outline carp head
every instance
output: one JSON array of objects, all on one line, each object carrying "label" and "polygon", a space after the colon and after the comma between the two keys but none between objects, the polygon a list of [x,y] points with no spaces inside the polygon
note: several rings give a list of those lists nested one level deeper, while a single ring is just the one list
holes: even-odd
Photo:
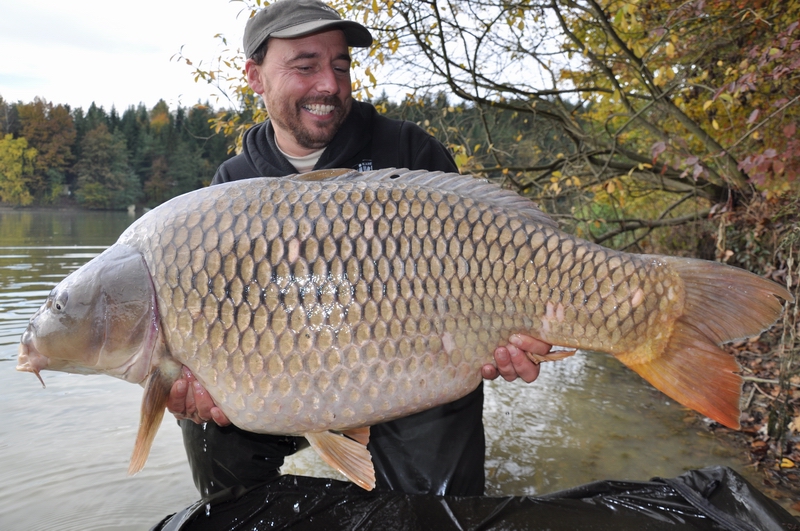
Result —
[{"label": "carp head", "polygon": [[21,338],[19,349],[17,371],[34,372],[41,379],[39,372],[44,369],[83,374],[106,374],[136,383],[142,382],[150,372],[151,359],[157,335],[157,311],[154,286],[143,256],[132,247],[116,244],[68,276],[51,291],[46,301],[31,319]]}]

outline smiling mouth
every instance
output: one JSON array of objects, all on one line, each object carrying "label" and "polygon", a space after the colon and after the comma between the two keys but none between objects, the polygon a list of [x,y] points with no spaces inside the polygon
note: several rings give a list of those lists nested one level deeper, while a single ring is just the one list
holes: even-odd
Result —
[{"label": "smiling mouth", "polygon": [[315,115],[322,116],[332,113],[336,107],[334,105],[318,104],[310,104],[302,106],[304,109]]}]

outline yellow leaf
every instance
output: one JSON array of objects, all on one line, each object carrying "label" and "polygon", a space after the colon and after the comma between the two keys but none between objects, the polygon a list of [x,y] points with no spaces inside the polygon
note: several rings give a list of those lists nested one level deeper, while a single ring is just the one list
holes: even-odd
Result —
[{"label": "yellow leaf", "polygon": [[754,131],[752,135],[753,139],[758,140],[760,137],[760,132],[758,131]]},{"label": "yellow leaf", "polygon": [[713,121],[712,119],[712,126],[715,130],[719,130],[719,125],[715,118]]},{"label": "yellow leaf", "polygon": [[369,67],[365,68],[365,72],[369,78],[371,83],[374,85],[378,83],[374,75]]},{"label": "yellow leaf", "polygon": [[795,467],[795,463],[791,460],[787,458],[782,458],[781,462],[780,463],[780,468],[793,468]]},{"label": "yellow leaf", "polygon": [[675,55],[675,48],[672,42],[668,42],[666,46],[666,54],[668,58],[673,58]]},{"label": "yellow leaf", "polygon": [[605,185],[605,189],[608,194],[613,194],[614,190],[616,189],[614,181],[610,181]]},{"label": "yellow leaf", "polygon": [[714,102],[711,100],[707,100],[703,105],[703,109],[704,111],[708,110],[708,108],[712,106]]},{"label": "yellow leaf", "polygon": [[379,8],[377,0],[373,0],[372,5],[372,9],[374,13],[378,13],[379,12]]}]

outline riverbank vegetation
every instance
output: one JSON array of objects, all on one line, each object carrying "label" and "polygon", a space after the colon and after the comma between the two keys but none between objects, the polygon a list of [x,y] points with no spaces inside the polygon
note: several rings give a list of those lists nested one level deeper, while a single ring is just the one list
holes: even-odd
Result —
[{"label": "riverbank vegetation", "polygon": [[[800,1],[792,0],[537,0],[505,1],[337,0],[331,2],[344,16],[366,24],[377,40],[367,52],[354,50],[354,94],[372,101],[385,114],[415,121],[449,145],[462,171],[488,177],[537,201],[567,229],[583,237],[618,249],[699,257],[733,264],[780,282],[797,296],[800,274],[800,142],[797,136],[800,102]],[[85,112],[41,101],[0,105],[0,199],[9,203],[53,202],[67,190],[85,207],[118,208],[133,202],[149,206],[208,182],[217,164],[235,150],[244,129],[265,118],[264,108],[243,80],[243,56],[220,36],[227,52],[218,58],[177,58],[193,65],[196,82],[213,84],[221,96],[214,104],[170,111],[161,103],[153,109],[130,108],[121,115],[93,107]],[[737,436],[769,483],[787,486],[800,496],[800,331],[796,305],[788,305],[783,321],[761,336],[730,347],[743,364],[745,377],[744,430]],[[244,5],[254,9],[265,2],[246,0]]]}]

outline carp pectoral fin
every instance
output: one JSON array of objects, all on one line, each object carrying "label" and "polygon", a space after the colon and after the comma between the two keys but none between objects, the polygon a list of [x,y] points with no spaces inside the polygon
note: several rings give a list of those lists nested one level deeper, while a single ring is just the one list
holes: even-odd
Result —
[{"label": "carp pectoral fin", "polygon": [[366,490],[372,490],[375,486],[375,475],[370,454],[365,445],[359,443],[354,440],[337,433],[327,431],[303,434],[324,461],[343,474],[349,479]]},{"label": "carp pectoral fin", "polygon": [[346,436],[352,439],[365,446],[368,445],[370,436],[370,427],[363,427],[343,431],[342,433]]},{"label": "carp pectoral fin", "polygon": [[617,356],[623,362],[655,387],[678,402],[730,428],[736,429],[740,428],[740,400],[742,384],[742,378],[735,373],[741,369],[735,358],[712,343],[695,326],[679,321],[675,323],[675,328],[664,352],[647,361],[641,362],[636,361],[652,356],[642,356],[637,354]]},{"label": "carp pectoral fin", "polygon": [[139,472],[145,465],[154,439],[163,418],[172,384],[175,380],[175,376],[168,376],[162,372],[161,367],[156,367],[149,377],[146,384],[141,407],[140,423],[127,475],[133,475]]}]

